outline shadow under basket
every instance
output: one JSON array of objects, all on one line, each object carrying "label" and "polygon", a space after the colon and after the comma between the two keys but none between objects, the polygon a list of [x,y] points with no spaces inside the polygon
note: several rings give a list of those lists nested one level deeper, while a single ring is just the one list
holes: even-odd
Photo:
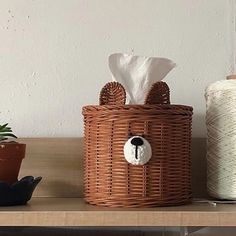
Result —
[{"label": "shadow under basket", "polygon": [[[84,122],[85,128],[85,155],[84,164],[85,168],[84,183],[84,191],[85,199],[88,203],[97,205],[113,207],[146,207],[179,205],[191,202],[190,154],[191,150],[191,139],[192,107],[180,105],[169,105],[169,88],[163,81],[155,85],[154,91],[151,89],[144,105],[129,105],[121,104],[115,105],[116,101],[120,102],[123,98],[110,99],[111,103],[103,103],[100,99],[100,105],[83,107]],[[150,144],[152,152],[151,158],[145,165],[132,165],[124,158],[124,145],[132,136],[136,136],[144,137]],[[103,89],[109,96],[115,96],[115,93],[108,93]],[[100,97],[106,97],[106,101],[110,101],[103,93]],[[116,90],[114,91],[122,91],[122,89]]]}]

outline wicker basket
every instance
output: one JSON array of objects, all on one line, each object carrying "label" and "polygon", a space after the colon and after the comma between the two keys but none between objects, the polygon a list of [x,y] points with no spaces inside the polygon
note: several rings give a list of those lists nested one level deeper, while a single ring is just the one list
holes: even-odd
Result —
[{"label": "wicker basket", "polygon": [[[83,111],[85,128],[85,154],[84,165],[85,169],[84,182],[84,191],[85,199],[88,203],[98,205],[114,207],[142,207],[157,206],[178,205],[187,203],[191,201],[190,155],[191,147],[191,137],[192,107],[180,105],[169,105],[169,89],[166,83],[162,82],[157,82],[150,90],[144,105],[125,105],[125,90],[119,83],[111,82],[106,85],[102,90],[100,96],[100,105],[83,107]],[[140,165],[132,165],[124,158],[124,146],[129,139],[134,136],[138,136],[142,137],[150,143],[152,153],[151,158],[146,164]]]}]

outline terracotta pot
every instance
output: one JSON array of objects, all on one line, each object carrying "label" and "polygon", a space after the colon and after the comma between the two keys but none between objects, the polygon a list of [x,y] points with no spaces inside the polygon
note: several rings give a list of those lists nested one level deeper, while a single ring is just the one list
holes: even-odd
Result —
[{"label": "terracotta pot", "polygon": [[26,144],[22,144],[14,142],[10,143],[0,143],[0,181],[3,181],[8,183],[11,184],[17,181],[18,180],[18,176],[22,160],[25,156],[25,154]]}]

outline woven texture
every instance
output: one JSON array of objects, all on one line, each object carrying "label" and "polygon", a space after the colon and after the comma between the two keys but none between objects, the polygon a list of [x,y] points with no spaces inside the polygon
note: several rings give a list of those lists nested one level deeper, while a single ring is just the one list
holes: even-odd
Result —
[{"label": "woven texture", "polygon": [[236,200],[236,144],[236,111],[235,107],[236,101],[236,80],[224,80],[215,82],[206,88],[206,115],[207,137],[207,189],[210,196],[217,198],[223,199]]},{"label": "woven texture", "polygon": [[99,104],[102,105],[123,105],[125,104],[126,96],[125,90],[121,84],[117,82],[109,82],[111,83],[107,83],[103,88],[100,93],[100,97]]},{"label": "woven texture", "polygon": [[170,100],[169,89],[168,85],[165,82],[159,81],[155,83],[154,83],[151,88],[145,101],[145,104],[170,104]]},{"label": "woven texture", "polygon": [[[146,104],[144,105],[117,105],[87,106],[83,108],[85,131],[85,154],[84,165],[85,169],[84,182],[84,190],[85,200],[91,204],[114,207],[144,207],[174,205],[178,205],[188,203],[191,199],[190,158],[192,107],[177,105],[167,105]],[[135,166],[130,164],[124,159],[123,148],[127,140],[134,135],[142,136],[149,141],[152,148],[152,156],[149,162],[144,165]]]}]

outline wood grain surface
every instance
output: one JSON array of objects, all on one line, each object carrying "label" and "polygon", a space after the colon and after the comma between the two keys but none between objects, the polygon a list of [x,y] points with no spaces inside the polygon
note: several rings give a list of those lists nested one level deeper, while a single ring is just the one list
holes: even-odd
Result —
[{"label": "wood grain surface", "polygon": [[[83,197],[83,138],[27,138],[25,139],[20,139],[19,141],[27,144],[26,151],[26,157],[23,161],[20,173],[20,178],[27,175],[42,176],[43,180],[35,191],[34,196],[43,197]],[[205,146],[205,139],[195,138],[192,142],[192,186],[194,197],[206,197],[206,175]]]},{"label": "wood grain surface", "polygon": [[85,203],[83,199],[77,198],[33,198],[27,206],[7,207],[0,208],[0,226],[82,226],[236,226],[236,207],[231,205],[219,205],[215,206],[205,203],[192,204],[183,206],[173,207],[145,208],[134,208],[130,209],[124,208],[111,208],[91,206]]},{"label": "wood grain surface", "polygon": [[[23,162],[20,176],[30,175],[37,176],[42,176],[43,180],[38,187],[31,201],[26,206],[4,207],[0,207],[0,226],[236,226],[236,205],[219,204],[215,206],[205,203],[196,203],[182,206],[174,207],[144,208],[109,208],[92,206],[85,203],[82,197],[83,187],[83,167],[82,163],[83,157],[83,142],[82,138],[28,138],[19,140],[27,145],[26,157]],[[205,185],[206,173],[205,148],[205,139],[193,139],[192,170],[192,174],[193,192],[195,197],[206,197]]]},{"label": "wood grain surface", "polygon": [[82,138],[31,138],[29,139],[20,139],[20,142],[26,143],[26,156],[22,163],[22,167],[20,173],[20,177],[28,175],[38,176],[42,176],[43,178],[41,182],[35,191],[34,196],[47,197],[82,197],[83,183],[82,163],[83,157],[83,142]]}]

